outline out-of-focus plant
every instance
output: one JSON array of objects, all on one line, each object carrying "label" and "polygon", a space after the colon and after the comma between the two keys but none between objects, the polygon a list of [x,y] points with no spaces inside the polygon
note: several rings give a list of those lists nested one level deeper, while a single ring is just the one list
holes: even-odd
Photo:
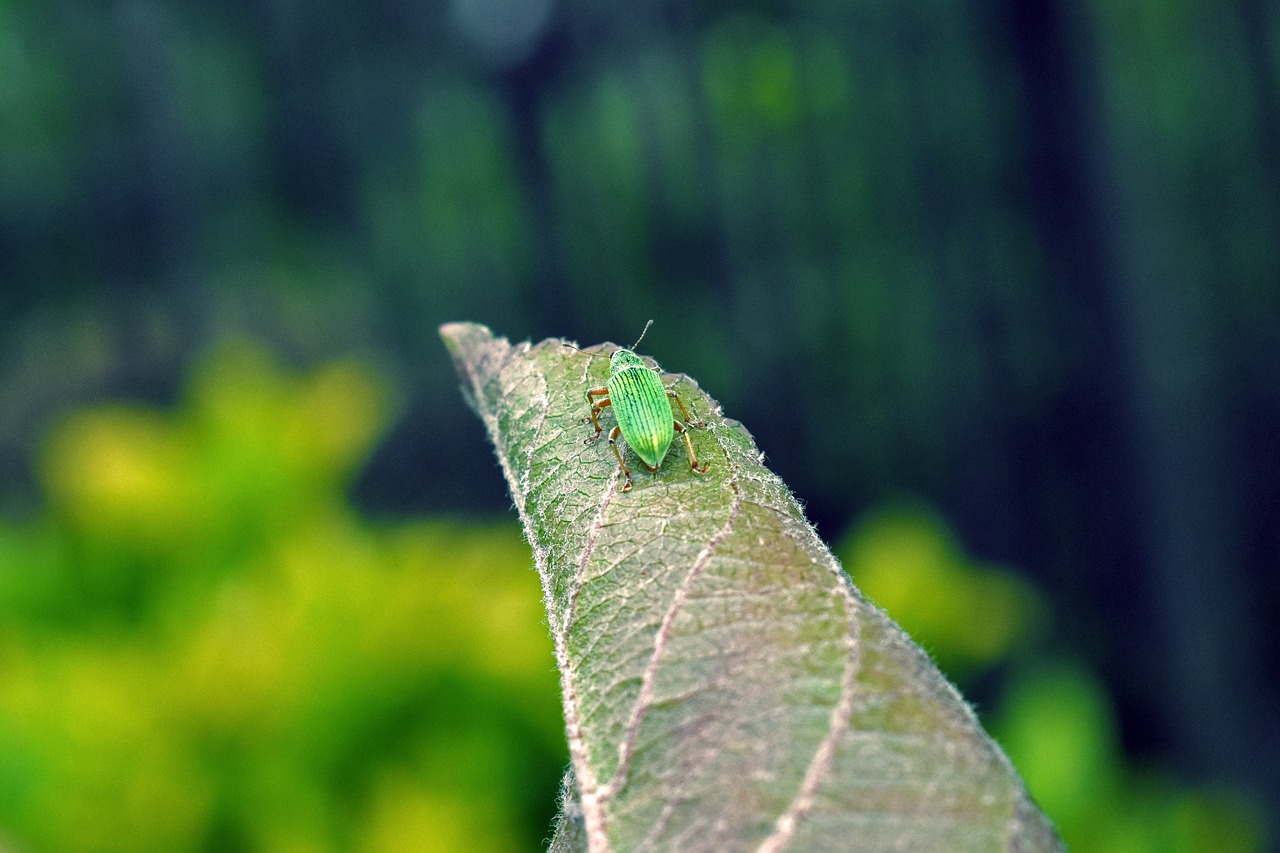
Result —
[{"label": "out-of-focus plant", "polygon": [[894,502],[870,514],[850,532],[837,551],[857,586],[933,654],[941,667],[961,685],[1001,664],[1007,668],[1007,686],[998,708],[982,716],[1073,853],[1142,853],[1207,851],[1241,853],[1263,849],[1263,819],[1248,799],[1233,790],[1190,786],[1169,773],[1139,766],[1125,757],[1119,743],[1114,705],[1100,681],[1083,667],[1071,662],[1046,662],[1046,657],[1027,653],[1052,611],[1036,590],[1008,569],[981,564],[966,555],[941,519],[918,503]]},{"label": "out-of-focus plant", "polygon": [[130,405],[101,406],[68,415],[51,431],[39,471],[49,501],[38,517],[0,523],[0,842],[33,851],[259,850],[521,850],[536,847],[547,832],[565,756],[550,644],[528,551],[508,524],[480,526],[442,520],[377,525],[363,520],[349,507],[344,491],[388,418],[387,391],[356,363],[336,363],[308,375],[291,375],[251,345],[227,345],[197,369],[181,407],[171,412]]},{"label": "out-of-focus plant", "polygon": [[860,589],[899,622],[912,638],[931,653],[942,669],[960,682],[1008,657],[1018,645],[1029,639],[1044,621],[1046,609],[1038,594],[1017,576],[998,567],[981,565],[966,556],[940,520],[921,507],[903,507],[891,507],[873,515],[849,536],[839,551],[844,565]]}]

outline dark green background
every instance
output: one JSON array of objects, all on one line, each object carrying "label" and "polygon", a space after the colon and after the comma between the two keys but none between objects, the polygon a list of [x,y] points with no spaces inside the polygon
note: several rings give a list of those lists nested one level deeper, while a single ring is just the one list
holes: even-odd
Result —
[{"label": "dark green background", "polygon": [[1195,781],[1243,789],[1272,814],[1280,811],[1280,742],[1275,733],[1280,537],[1280,15],[1265,0],[1047,0],[931,3],[527,0],[92,3],[4,0],[0,9],[0,496],[10,518],[29,518],[41,505],[31,449],[67,407],[116,398],[172,404],[197,358],[227,336],[250,336],[299,368],[354,354],[388,374],[400,415],[354,482],[355,502],[372,517],[503,513],[510,504],[477,420],[465,409],[435,327],[448,320],[482,321],[506,337],[630,341],[654,318],[642,351],[697,380],[748,428],[829,541],[839,539],[868,508],[908,494],[938,509],[971,554],[1021,569],[1057,612],[1047,647],[1090,663],[1116,701],[1125,751]]}]

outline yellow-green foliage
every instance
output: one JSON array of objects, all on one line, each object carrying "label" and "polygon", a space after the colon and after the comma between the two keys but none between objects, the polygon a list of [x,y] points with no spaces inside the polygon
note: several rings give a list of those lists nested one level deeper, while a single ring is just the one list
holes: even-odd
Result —
[{"label": "yellow-green foliage", "polygon": [[941,521],[922,507],[903,505],[883,509],[861,523],[840,549],[844,565],[861,590],[888,613],[956,679],[1008,657],[1045,619],[1045,609],[1037,594],[1015,575],[999,568],[977,564],[965,555]]},{"label": "yellow-green foliage", "polygon": [[1072,851],[1119,853],[1244,853],[1263,849],[1262,818],[1245,797],[1227,789],[1189,788],[1165,773],[1128,766],[1120,749],[1114,710],[1102,684],[1079,666],[1061,664],[1030,667],[1015,676],[1001,709],[992,723],[993,734],[1003,743],[1042,808],[1054,819]]},{"label": "yellow-green foliage", "polygon": [[875,512],[856,527],[838,551],[858,587],[903,626],[960,683],[1002,663],[1009,669],[1009,687],[999,707],[985,717],[1038,803],[1073,853],[1245,853],[1262,850],[1262,818],[1239,793],[1226,790],[1189,788],[1167,774],[1139,770],[1128,763],[1120,748],[1113,704],[1103,685],[1083,668],[1072,664],[1046,664],[1028,652],[1051,609],[1037,591],[1005,569],[977,564],[963,552],[939,517],[917,505],[894,504]]},{"label": "yellow-green foliage", "polygon": [[265,850],[522,850],[537,846],[549,823],[556,783],[565,760],[552,654],[528,552],[511,522],[485,527],[442,521],[374,525],[349,508],[344,491],[388,416],[385,389],[357,363],[338,363],[306,376],[290,375],[252,347],[232,344],[198,369],[177,412],[114,404],[74,413],[55,426],[39,467],[49,505],[36,519],[0,524],[0,845],[36,851]]}]

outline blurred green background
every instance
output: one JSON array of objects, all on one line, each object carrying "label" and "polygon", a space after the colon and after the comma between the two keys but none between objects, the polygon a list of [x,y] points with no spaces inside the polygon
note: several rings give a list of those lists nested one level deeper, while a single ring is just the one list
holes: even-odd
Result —
[{"label": "blurred green background", "polygon": [[603,4],[581,0],[111,2],[0,0],[0,850],[527,850],[546,839],[565,755],[554,666],[531,561],[479,422],[466,410],[435,328],[445,320],[481,320],[506,337],[630,341],[654,317],[643,351],[696,379],[750,430],[862,588],[913,633],[974,701],[1074,850],[1280,850],[1280,740],[1276,724],[1280,570],[1280,13],[1266,0],[998,0],[994,3],[732,0]]}]

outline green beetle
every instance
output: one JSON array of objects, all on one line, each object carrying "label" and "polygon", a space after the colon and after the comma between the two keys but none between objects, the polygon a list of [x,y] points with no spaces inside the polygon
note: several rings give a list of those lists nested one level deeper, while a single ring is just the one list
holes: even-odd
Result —
[{"label": "green beetle", "polygon": [[[585,445],[597,440],[603,431],[598,417],[605,408],[613,408],[617,423],[608,438],[625,478],[624,492],[632,489],[631,471],[625,463],[617,442],[620,435],[650,472],[656,472],[668,452],[676,434],[680,434],[686,446],[692,470],[696,474],[706,473],[709,466],[705,463],[699,465],[686,427],[705,428],[703,421],[692,422],[683,402],[676,393],[663,386],[660,373],[646,364],[634,351],[651,324],[651,320],[632,348],[620,348],[610,356],[610,376],[605,386],[588,389],[585,394],[592,413],[582,421],[594,424],[596,434],[584,440]],[[675,401],[684,420],[676,420],[670,401]],[[587,353],[594,357],[604,357],[594,353]]]}]

